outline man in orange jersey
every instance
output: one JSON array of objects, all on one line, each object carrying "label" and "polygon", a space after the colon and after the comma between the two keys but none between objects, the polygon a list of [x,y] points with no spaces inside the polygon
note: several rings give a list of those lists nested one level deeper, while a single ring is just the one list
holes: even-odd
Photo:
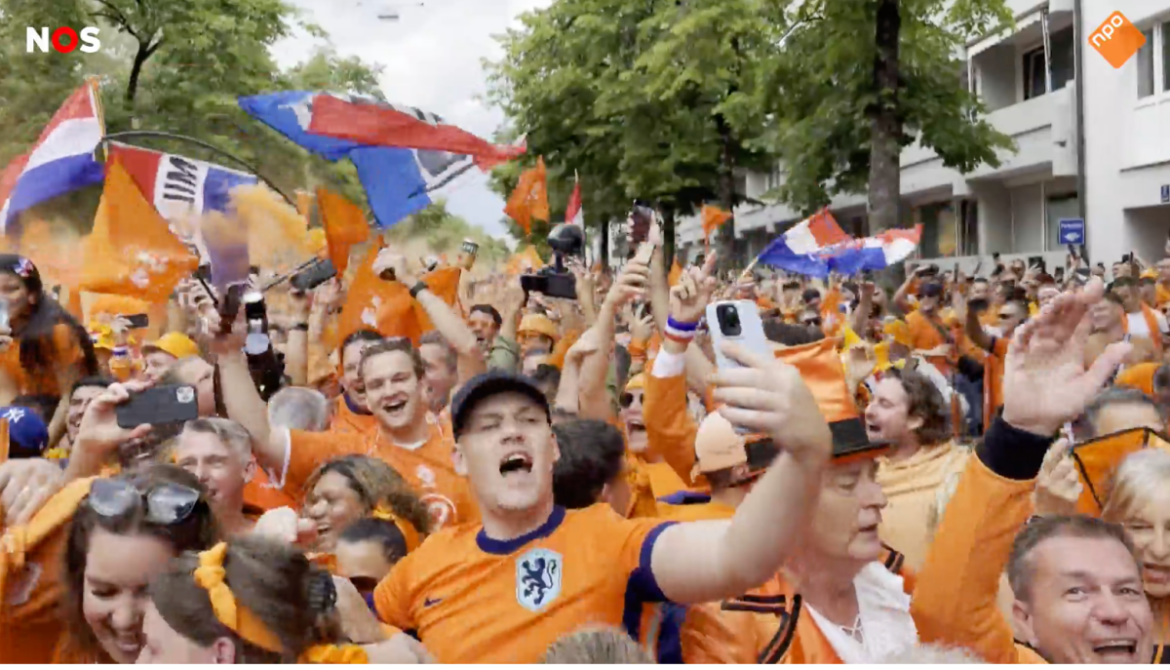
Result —
[{"label": "man in orange jersey", "polygon": [[367,454],[385,460],[409,482],[429,508],[436,528],[448,523],[460,523],[475,519],[475,510],[464,478],[455,472],[452,460],[452,443],[438,424],[428,420],[423,387],[424,366],[416,350],[406,338],[388,339],[365,349],[359,371],[367,403],[378,423],[378,430],[371,435],[352,433],[315,433],[274,427],[268,422],[263,401],[252,385],[246,383],[247,361],[233,342],[238,334],[216,339],[229,416],[244,425],[253,438],[253,449],[260,464],[270,470],[277,486],[297,498],[304,494],[303,485],[318,466],[334,457],[349,454]]},{"label": "man in orange jersey", "polygon": [[784,440],[785,450],[759,482],[753,494],[731,521],[673,524],[654,519],[625,520],[604,504],[570,512],[554,504],[552,472],[559,453],[544,395],[527,378],[494,372],[472,379],[455,397],[452,416],[458,471],[468,474],[484,523],[445,529],[399,563],[374,594],[378,612],[384,622],[414,633],[441,662],[536,662],[551,643],[585,623],[623,625],[633,637],[640,638],[642,604],[667,600],[680,603],[706,602],[737,594],[767,579],[782,563],[803,531],[832,439],[829,430],[797,370],[729,344],[723,350],[744,367],[715,374],[715,398],[727,418],[743,428]]},{"label": "man in orange jersey", "polygon": [[[965,647],[991,663],[1150,663],[1162,655],[1153,645],[1151,607],[1143,592],[1141,566],[1122,529],[1088,518],[1053,517],[1030,523],[1035,482],[1054,435],[1067,422],[1080,415],[1128,352],[1129,343],[1112,344],[1086,371],[1084,353],[1090,330],[1089,308],[1102,299],[1103,284],[1095,278],[1078,294],[1066,293],[1015,333],[1004,368],[1004,415],[995,419],[968,465],[947,508],[914,593],[912,610],[922,642]],[[1013,616],[1021,643],[996,603],[1000,577],[1006,567],[1014,592]]]},{"label": "man in orange jersey", "polygon": [[354,332],[347,336],[339,349],[342,393],[338,397],[330,427],[331,431],[357,433],[367,435],[373,433],[377,427],[377,421],[366,406],[364,389],[359,372],[359,366],[365,349],[384,338],[376,331],[362,329]]}]

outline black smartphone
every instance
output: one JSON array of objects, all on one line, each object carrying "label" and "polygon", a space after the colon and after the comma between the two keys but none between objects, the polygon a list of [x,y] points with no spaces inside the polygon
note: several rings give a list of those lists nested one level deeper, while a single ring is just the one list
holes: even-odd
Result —
[{"label": "black smartphone", "polygon": [[291,278],[290,283],[296,289],[302,291],[308,291],[313,289],[336,276],[336,269],[331,260],[326,258],[317,260],[307,268]]},{"label": "black smartphone", "polygon": [[647,202],[640,200],[635,200],[630,216],[631,220],[631,229],[629,233],[629,246],[628,255],[632,258],[636,252],[638,246],[648,239],[650,229],[655,217],[653,208]]},{"label": "black smartphone", "polygon": [[125,315],[122,316],[129,324],[132,329],[141,329],[149,326],[149,315],[144,313],[139,314]]},{"label": "black smartphone", "polygon": [[116,406],[116,419],[119,426],[127,430],[144,424],[152,425],[184,422],[198,418],[198,406],[195,387],[187,385],[164,385],[153,387],[132,395],[128,401]]},{"label": "black smartphone", "polygon": [[980,314],[987,311],[989,307],[989,300],[987,299],[979,298],[968,301],[968,309],[977,314]]}]

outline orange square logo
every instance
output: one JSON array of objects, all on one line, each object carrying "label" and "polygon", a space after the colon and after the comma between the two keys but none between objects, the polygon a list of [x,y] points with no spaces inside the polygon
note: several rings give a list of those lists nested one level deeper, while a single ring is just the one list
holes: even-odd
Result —
[{"label": "orange square logo", "polygon": [[1115,68],[1120,68],[1147,42],[1145,37],[1120,11],[1116,11],[1089,35],[1089,43]]}]

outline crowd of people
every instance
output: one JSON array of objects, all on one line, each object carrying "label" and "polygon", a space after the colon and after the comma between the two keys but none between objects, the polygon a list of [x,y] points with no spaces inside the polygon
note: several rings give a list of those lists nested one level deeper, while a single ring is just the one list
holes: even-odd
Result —
[{"label": "crowd of people", "polygon": [[[272,273],[256,267],[244,294],[263,296],[266,314],[225,312],[226,296],[195,274],[180,282],[167,305],[149,306],[113,295],[71,314],[44,284],[34,258],[0,254],[0,416],[7,428],[7,460],[0,465],[0,661],[27,663],[520,663],[1161,662],[1170,631],[1170,444],[1163,440],[1170,403],[1166,308],[1170,308],[1170,258],[1148,267],[1132,254],[1108,270],[1073,255],[1052,274],[1040,262],[992,262],[972,276],[920,262],[893,293],[866,276],[813,279],[762,268],[719,274],[715,254],[672,268],[655,229],[617,271],[573,265],[576,300],[525,292],[517,274],[464,275],[454,295],[427,282],[435,274],[388,248],[377,253],[372,273],[405,289],[431,329],[414,337],[388,337],[375,320],[343,333],[338,318],[355,291],[346,276],[300,291],[285,282],[261,294]],[[712,336],[707,307],[724,300],[760,313],[770,352]],[[195,406],[188,421],[125,421],[126,406],[160,388]],[[163,315],[146,327],[133,314]]]}]

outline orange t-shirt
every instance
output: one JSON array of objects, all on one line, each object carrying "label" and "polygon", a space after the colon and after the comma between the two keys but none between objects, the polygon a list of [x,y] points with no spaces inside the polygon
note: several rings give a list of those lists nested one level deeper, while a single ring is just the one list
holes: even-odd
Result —
[{"label": "orange t-shirt", "polygon": [[437,423],[430,423],[428,441],[413,449],[393,444],[378,430],[371,436],[354,433],[322,433],[291,430],[290,445],[284,491],[300,499],[305,495],[304,484],[318,467],[333,458],[351,454],[363,454],[379,458],[393,467],[412,487],[428,507],[434,527],[438,529],[446,525],[470,523],[478,520],[478,512],[465,477],[455,473],[453,457],[454,444]]},{"label": "orange t-shirt", "polygon": [[[933,320],[923,314],[916,309],[906,316],[906,322],[909,327],[913,350],[929,350],[948,343],[939,330],[940,326],[945,332],[946,326],[939,321]],[[926,358],[944,375],[948,375],[952,369],[947,357],[936,356],[931,356]]]},{"label": "orange t-shirt", "polygon": [[60,396],[62,392],[58,387],[55,369],[59,369],[78,364],[83,358],[81,346],[74,331],[67,324],[57,324],[53,329],[52,339],[54,347],[54,351],[51,357],[54,366],[47,370],[26,370],[21,366],[18,341],[14,341],[8,348],[0,353],[0,367],[19,389],[22,395],[41,395]]},{"label": "orange t-shirt", "polygon": [[993,348],[985,358],[983,427],[985,431],[990,425],[991,421],[997,411],[1003,404],[1002,381],[1007,352],[1010,341],[1006,338],[998,337],[993,339]]},{"label": "orange t-shirt", "polygon": [[400,629],[414,632],[440,663],[537,663],[552,643],[584,626],[623,626],[637,640],[645,603],[665,601],[649,565],[655,541],[669,524],[656,519],[626,520],[605,504],[597,504],[585,509],[568,511],[557,506],[542,526],[524,536],[506,542],[487,538],[480,524],[450,528],[428,538],[422,546],[402,559],[375,591],[375,604],[381,620]]},{"label": "orange t-shirt", "polygon": [[289,494],[275,486],[262,468],[257,468],[252,480],[247,483],[243,492],[243,500],[246,512],[251,512],[258,515],[270,510],[285,507],[297,508],[296,501]]},{"label": "orange t-shirt", "polygon": [[369,413],[358,413],[351,408],[343,392],[335,401],[336,405],[331,421],[328,432],[355,433],[369,436],[375,434],[378,429],[378,423],[376,417]]}]

